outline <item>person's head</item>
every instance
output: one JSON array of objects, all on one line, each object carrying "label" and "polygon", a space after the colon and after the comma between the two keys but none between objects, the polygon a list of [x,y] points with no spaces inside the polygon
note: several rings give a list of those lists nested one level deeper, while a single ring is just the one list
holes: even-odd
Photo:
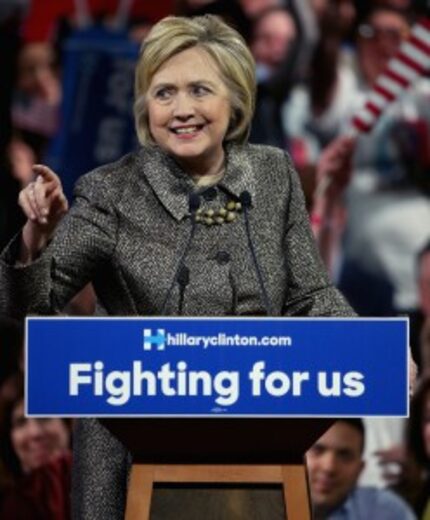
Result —
[{"label": "person's head", "polygon": [[17,374],[8,382],[7,391],[2,393],[0,411],[0,428],[1,456],[7,468],[16,476],[25,473],[29,473],[43,466],[68,449],[70,441],[70,432],[66,423],[61,418],[33,418],[25,417],[24,408],[23,378],[21,374]]},{"label": "person's head", "polygon": [[430,469],[430,376],[426,375],[417,386],[411,401],[410,408],[410,415],[408,423],[408,446],[409,450],[419,464]]},{"label": "person's head", "polygon": [[356,485],[360,474],[364,466],[363,456],[364,442],[364,426],[361,419],[340,419],[308,450],[306,456],[312,501],[315,512],[326,512],[336,509],[346,498]]},{"label": "person's head", "polygon": [[372,84],[383,70],[390,58],[394,56],[401,43],[409,34],[410,25],[408,17],[406,13],[400,10],[387,6],[379,5],[372,10],[364,22],[358,29],[358,54],[361,68],[365,79],[367,83]]},{"label": "person's head", "polygon": [[263,12],[255,19],[254,24],[253,35],[251,43],[251,50],[257,64],[265,65],[271,69],[276,69],[282,62],[285,58],[291,45],[296,37],[296,27],[295,22],[288,10],[282,7],[272,7]]},{"label": "person's head", "polygon": [[311,6],[315,14],[319,24],[321,32],[326,36],[332,36],[334,35],[345,36],[351,28],[355,20],[356,14],[356,8],[353,0],[311,0]]},{"label": "person's head", "polygon": [[264,11],[267,9],[275,6],[279,6],[283,4],[283,0],[238,0],[244,12],[249,19],[254,19],[260,15]]},{"label": "person's head", "polygon": [[56,58],[53,46],[45,42],[38,42],[36,43],[29,43],[23,46],[18,56],[17,73],[17,86],[19,90],[30,96],[36,96],[51,101],[54,89],[56,93],[60,89],[60,85],[56,67]]},{"label": "person's head", "polygon": [[418,256],[418,285],[420,309],[425,316],[430,317],[430,243],[429,241],[420,252]]},{"label": "person's head", "polygon": [[243,39],[237,32],[214,15],[190,18],[180,17],[167,17],[154,25],[143,44],[136,69],[135,90],[135,116],[137,133],[141,144],[156,143],[174,156],[181,158],[180,154],[198,159],[201,153],[210,154],[225,142],[243,143],[247,140],[255,102],[255,66],[252,56]]}]

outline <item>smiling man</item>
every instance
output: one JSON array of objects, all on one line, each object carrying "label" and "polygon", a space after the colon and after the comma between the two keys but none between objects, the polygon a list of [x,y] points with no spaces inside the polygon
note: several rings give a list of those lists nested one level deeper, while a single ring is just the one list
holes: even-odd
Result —
[{"label": "smiling man", "polygon": [[412,520],[416,517],[403,500],[390,491],[369,487],[358,487],[357,482],[364,465],[362,456],[364,445],[364,426],[361,419],[341,419],[334,424],[309,450],[307,454],[307,462],[314,515],[315,520]]}]

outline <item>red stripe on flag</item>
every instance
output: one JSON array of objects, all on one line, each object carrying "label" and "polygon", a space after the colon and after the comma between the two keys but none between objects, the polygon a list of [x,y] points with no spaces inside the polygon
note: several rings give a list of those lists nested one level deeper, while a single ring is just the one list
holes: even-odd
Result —
[{"label": "red stripe on flag", "polygon": [[382,111],[382,109],[376,105],[372,102],[371,101],[367,101],[365,105],[365,109],[367,109],[371,112],[378,118]]},{"label": "red stripe on flag", "polygon": [[428,55],[430,55],[430,45],[413,34],[412,34],[409,41],[412,45],[424,53]]},{"label": "red stripe on flag", "polygon": [[365,132],[367,132],[371,129],[371,125],[368,124],[363,121],[359,116],[355,116],[352,120],[352,125],[358,129],[359,130]]},{"label": "red stripe on flag", "polygon": [[414,70],[418,73],[422,75],[424,73],[426,69],[419,63],[410,57],[401,52],[394,58],[396,58],[404,63],[405,65]]},{"label": "red stripe on flag", "polygon": [[[406,87],[410,84],[409,80],[408,80],[402,76],[398,73],[389,68],[387,68],[384,72],[384,74],[405,88]],[[395,97],[391,98],[394,99],[394,98]]]},{"label": "red stripe on flag", "polygon": [[387,100],[392,101],[396,98],[395,94],[394,94],[387,90],[385,88],[378,84],[375,84],[373,89],[376,93],[377,92],[387,99]]},{"label": "red stripe on flag", "polygon": [[417,25],[421,25],[427,29],[430,30],[430,19],[426,17],[427,18],[423,18],[418,21]]}]

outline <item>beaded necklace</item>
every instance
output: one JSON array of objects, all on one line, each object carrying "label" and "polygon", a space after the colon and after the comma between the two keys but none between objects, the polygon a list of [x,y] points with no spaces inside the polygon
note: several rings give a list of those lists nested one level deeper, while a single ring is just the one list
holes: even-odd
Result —
[{"label": "beaded necklace", "polygon": [[[199,209],[197,210],[195,219],[197,223],[201,223],[208,226],[215,225],[219,225],[232,222],[236,219],[238,214],[242,209],[241,203],[230,199],[224,206],[216,209],[209,209],[205,210]],[[193,176],[193,179],[196,185],[201,188],[208,188],[218,183],[223,177],[226,169],[223,166],[222,169],[215,174],[199,176]]]}]

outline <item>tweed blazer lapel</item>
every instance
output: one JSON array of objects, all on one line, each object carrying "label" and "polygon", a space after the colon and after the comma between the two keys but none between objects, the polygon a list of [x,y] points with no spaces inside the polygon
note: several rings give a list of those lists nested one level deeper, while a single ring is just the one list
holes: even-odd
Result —
[{"label": "tweed blazer lapel", "polygon": [[[184,171],[173,158],[169,156],[157,146],[141,148],[138,155],[142,171],[159,201],[177,222],[189,216],[188,197],[190,193],[196,189],[194,182]],[[226,173],[219,184],[220,188],[238,198],[243,191],[248,191],[253,198],[255,194],[255,173],[249,155],[248,146],[226,145]]]},{"label": "tweed blazer lapel", "polygon": [[194,188],[193,182],[173,159],[156,146],[149,146],[141,149],[138,154],[138,157],[142,167],[141,171],[146,178],[159,201],[172,216],[174,218],[179,221],[189,215],[188,200],[188,196]]}]

